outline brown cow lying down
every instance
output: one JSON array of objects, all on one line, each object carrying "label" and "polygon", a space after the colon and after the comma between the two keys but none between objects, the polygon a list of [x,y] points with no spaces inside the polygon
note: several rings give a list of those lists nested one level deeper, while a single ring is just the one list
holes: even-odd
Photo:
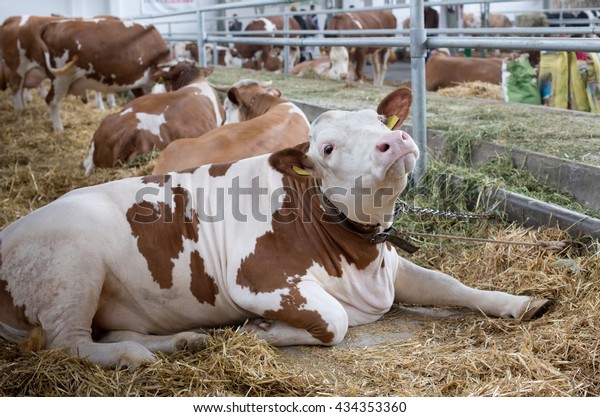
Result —
[{"label": "brown cow lying down", "polygon": [[[387,240],[396,201],[420,153],[410,135],[398,129],[410,106],[410,89],[393,91],[375,110],[325,112],[310,125],[310,142],[273,153],[230,163],[208,165],[186,172],[130,178],[76,190],[14,222],[0,233],[0,336],[12,342],[48,348],[61,348],[106,367],[124,366],[134,368],[142,362],[155,361],[154,353],[199,349],[209,336],[201,329],[237,325],[274,345],[336,345],[344,339],[349,327],[375,322],[391,309],[393,303],[444,306],[461,306],[492,316],[521,319],[534,318],[548,306],[548,300],[468,287],[446,274],[421,267],[401,257]],[[401,120],[390,129],[386,123],[392,115]]]},{"label": "brown cow lying down", "polygon": [[501,84],[502,78],[502,72],[503,60],[495,58],[470,58],[462,56],[451,56],[445,51],[436,50],[432,52],[426,64],[426,87],[427,91],[436,91],[441,88],[451,87],[461,83],[476,81],[481,81],[496,84]]},{"label": "brown cow lying down", "polygon": [[204,164],[231,161],[271,152],[308,141],[309,123],[303,112],[294,104],[280,97],[280,91],[273,89],[265,91],[255,82],[244,81],[235,85],[227,91],[226,108],[234,107],[239,115],[230,117],[240,123],[227,124],[195,138],[181,139],[171,144],[162,151],[156,163],[153,173],[164,173],[196,167]]},{"label": "brown cow lying down", "polygon": [[133,100],[124,106],[120,112],[108,116],[101,122],[92,139],[88,156],[83,163],[86,175],[90,174],[95,167],[112,167],[133,161],[139,155],[163,149],[171,142],[181,138],[201,135],[223,124],[225,114],[217,94],[205,78],[213,72],[211,68],[198,68],[188,63],[179,63],[176,70],[165,73],[162,77],[166,86],[176,91],[146,95]]}]

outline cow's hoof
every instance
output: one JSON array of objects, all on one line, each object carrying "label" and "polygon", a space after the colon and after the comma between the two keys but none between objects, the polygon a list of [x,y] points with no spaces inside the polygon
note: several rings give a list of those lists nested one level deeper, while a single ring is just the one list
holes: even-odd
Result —
[{"label": "cow's hoof", "polygon": [[541,316],[551,307],[552,303],[549,299],[532,299],[521,316],[521,320],[530,320],[535,319]]},{"label": "cow's hoof", "polygon": [[189,332],[185,332],[178,336],[175,345],[177,350],[185,350],[191,353],[197,352],[205,346],[210,337],[209,335],[198,333]]}]

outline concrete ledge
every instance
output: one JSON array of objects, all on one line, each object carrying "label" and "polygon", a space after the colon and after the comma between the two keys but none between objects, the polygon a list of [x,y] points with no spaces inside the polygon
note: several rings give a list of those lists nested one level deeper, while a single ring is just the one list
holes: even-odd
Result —
[{"label": "concrete ledge", "polygon": [[542,226],[557,227],[568,232],[572,237],[577,238],[583,236],[589,236],[595,239],[600,239],[600,219],[584,215],[580,213],[566,209],[562,207],[530,198],[522,195],[503,190],[497,190],[491,198],[498,203],[498,208],[506,214],[509,220],[518,222],[523,225],[535,227]]},{"label": "concrete ledge", "polygon": [[575,162],[564,159],[533,152],[516,149],[509,150],[505,147],[488,143],[483,143],[472,152],[472,163],[476,165],[483,164],[488,158],[505,156],[509,153],[516,167],[526,169],[540,182],[561,191],[565,191],[573,195],[580,204],[594,211],[600,211],[600,168],[595,166]]}]

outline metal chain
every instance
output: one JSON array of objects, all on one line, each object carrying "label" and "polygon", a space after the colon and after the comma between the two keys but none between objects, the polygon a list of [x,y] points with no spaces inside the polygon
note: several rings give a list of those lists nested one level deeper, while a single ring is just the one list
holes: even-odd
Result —
[{"label": "metal chain", "polygon": [[421,214],[425,214],[448,217],[450,218],[471,219],[494,219],[495,217],[494,213],[492,212],[484,214],[464,213],[449,211],[445,211],[433,209],[414,207],[402,200],[398,199],[396,202],[396,206],[394,212],[394,220],[401,214],[416,213]]}]

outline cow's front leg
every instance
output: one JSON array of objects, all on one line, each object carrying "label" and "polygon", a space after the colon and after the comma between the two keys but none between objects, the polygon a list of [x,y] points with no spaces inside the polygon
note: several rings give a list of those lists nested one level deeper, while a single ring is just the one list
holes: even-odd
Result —
[{"label": "cow's front leg", "polygon": [[245,294],[240,306],[262,317],[248,322],[242,329],[254,332],[262,339],[275,346],[306,345],[324,345],[331,346],[340,343],[345,336],[348,328],[348,316],[342,305],[317,284],[311,281],[302,281],[293,284],[281,291],[274,293],[250,295]]},{"label": "cow's front leg", "polygon": [[183,332],[172,335],[153,335],[143,334],[132,331],[111,331],[101,336],[99,340],[101,343],[130,342],[136,342],[152,352],[174,353],[181,350],[186,350],[192,353],[201,349],[206,343],[210,336],[204,333],[188,332]]},{"label": "cow's front leg", "polygon": [[475,289],[467,286],[446,274],[420,267],[400,257],[400,260],[395,282],[395,301],[399,303],[440,306],[459,306],[481,311],[486,314],[498,317],[509,317],[521,319],[531,319],[543,313],[550,306],[550,301],[545,299],[537,299],[527,296],[517,296],[502,292]]}]

